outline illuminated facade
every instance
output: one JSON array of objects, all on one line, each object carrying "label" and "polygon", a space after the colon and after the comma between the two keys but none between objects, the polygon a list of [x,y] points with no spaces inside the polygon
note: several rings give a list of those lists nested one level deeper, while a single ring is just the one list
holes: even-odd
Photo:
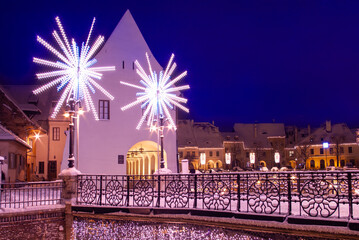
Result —
[{"label": "illuminated facade", "polygon": [[177,131],[178,135],[178,144],[179,164],[181,167],[181,159],[189,159],[189,167],[190,169],[206,171],[212,169],[226,169],[230,166],[226,166],[224,148],[222,144],[222,139],[218,127],[216,127],[212,124],[203,122],[203,123],[194,122],[191,120],[178,120],[178,127]]},{"label": "illuminated facade", "polygon": [[[99,114],[99,122],[87,114],[80,118],[79,153],[76,158],[79,170],[83,173],[114,174],[150,174],[157,170],[159,165],[159,155],[158,136],[156,132],[150,132],[148,127],[143,126],[138,131],[136,128],[144,113],[140,108],[132,108],[122,112],[121,108],[133,100],[139,90],[120,84],[121,81],[137,85],[140,79],[136,71],[135,61],[143,63],[148,62],[145,55],[147,51],[153,71],[160,73],[163,69],[154,57],[129,11],[127,11],[122,18],[96,57],[99,66],[115,66],[117,70],[106,73],[101,81],[101,86],[106,89],[116,98],[109,102],[107,97],[99,92],[91,96]],[[176,134],[174,130],[164,129],[164,149],[165,167],[177,173],[177,159]],[[170,111],[171,118],[176,121],[175,111]]]},{"label": "illuminated facade", "polygon": [[306,169],[317,170],[324,170],[330,167],[355,167],[359,166],[359,148],[357,142],[356,132],[352,131],[345,123],[337,124],[332,125],[330,121],[327,121],[326,124],[316,129],[299,143],[295,147],[298,157],[302,157],[305,161]]}]

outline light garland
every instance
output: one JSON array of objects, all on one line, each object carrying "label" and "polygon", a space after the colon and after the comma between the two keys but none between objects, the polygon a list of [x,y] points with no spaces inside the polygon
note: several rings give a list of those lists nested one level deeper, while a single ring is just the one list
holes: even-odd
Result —
[{"label": "light garland", "polygon": [[153,126],[158,119],[168,120],[170,128],[176,129],[175,123],[168,109],[173,109],[177,107],[188,113],[189,109],[182,105],[182,103],[187,103],[187,99],[176,96],[175,92],[180,92],[178,91],[189,89],[189,85],[177,86],[173,85],[187,75],[187,70],[170,82],[171,76],[176,67],[176,63],[171,64],[174,58],[174,54],[172,54],[168,64],[164,73],[160,70],[159,76],[152,68],[147,52],[146,57],[150,74],[149,76],[136,59],[135,64],[137,68],[136,71],[141,78],[140,82],[143,86],[133,84],[121,81],[120,83],[124,85],[142,90],[142,92],[136,92],[137,100],[136,100],[121,108],[122,112],[141,103],[141,108],[145,110],[141,118],[136,127],[138,131],[147,118],[147,126],[153,129]]},{"label": "light garland", "polygon": [[55,118],[66,100],[67,103],[72,96],[74,100],[85,100],[85,105],[87,110],[92,112],[95,119],[98,120],[98,115],[89,90],[93,93],[95,93],[95,87],[110,99],[112,100],[115,98],[94,80],[99,80],[103,77],[101,72],[116,70],[114,66],[100,67],[91,67],[98,61],[95,59],[91,59],[104,41],[104,36],[99,36],[91,48],[89,43],[95,21],[94,17],[85,45],[83,42],[80,49],[73,38],[71,44],[70,43],[59,18],[60,17],[56,17],[56,21],[62,37],[62,39],[56,30],[52,34],[62,52],[57,50],[43,39],[37,35],[37,41],[62,61],[54,62],[34,57],[32,62],[45,66],[54,68],[57,70],[36,74],[38,79],[54,79],[38,88],[33,91],[34,94],[39,94],[52,87],[58,84],[57,91],[59,91],[65,88],[50,118]]}]

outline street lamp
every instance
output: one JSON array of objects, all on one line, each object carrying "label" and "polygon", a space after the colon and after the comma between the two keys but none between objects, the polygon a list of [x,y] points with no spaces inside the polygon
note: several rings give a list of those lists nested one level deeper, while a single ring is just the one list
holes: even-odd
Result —
[{"label": "street lamp", "polygon": [[[206,161],[206,154],[204,153],[200,153],[200,163],[201,165],[205,165]],[[204,168],[205,170],[205,167]]]},{"label": "street lamp", "polygon": [[325,152],[326,158],[326,164],[324,165],[327,165],[327,150],[325,150],[329,148],[329,143],[327,142],[323,142],[323,148]]},{"label": "street lamp", "polygon": [[229,169],[228,165],[232,164],[231,163],[231,153],[225,153],[225,162],[227,166],[227,169]]},{"label": "street lamp", "polygon": [[70,117],[69,132],[69,149],[68,166],[69,168],[73,168],[74,166],[75,157],[74,156],[74,138],[75,122],[76,117],[77,119],[76,112],[76,105],[78,105],[80,111],[82,111],[81,105],[81,101],[79,100],[75,101],[73,97],[73,95],[72,94],[66,106],[66,115]]},{"label": "street lamp", "polygon": [[275,162],[279,168],[280,160],[280,156],[279,152],[275,152],[274,157]]},{"label": "street lamp", "polygon": [[250,154],[250,163],[252,167],[253,168],[254,168],[255,160],[255,154],[256,153],[252,152]]}]

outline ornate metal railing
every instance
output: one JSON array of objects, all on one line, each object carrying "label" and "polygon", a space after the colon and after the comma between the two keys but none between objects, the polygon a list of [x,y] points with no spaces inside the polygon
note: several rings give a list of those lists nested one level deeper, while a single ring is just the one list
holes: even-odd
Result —
[{"label": "ornate metal railing", "polygon": [[61,203],[61,194],[63,187],[63,182],[60,180],[56,181],[40,182],[12,183],[5,183],[1,184],[0,197],[0,208],[20,208],[33,206],[46,205],[53,205]]},{"label": "ornate metal railing", "polygon": [[170,208],[181,209],[202,209],[214,211],[218,210],[260,214],[270,214],[304,216],[330,218],[350,218],[359,219],[359,171],[300,171],[296,172],[250,172],[215,174],[193,174],[185,175],[181,174],[144,176],[108,175],[78,175],[77,205],[132,207]]}]

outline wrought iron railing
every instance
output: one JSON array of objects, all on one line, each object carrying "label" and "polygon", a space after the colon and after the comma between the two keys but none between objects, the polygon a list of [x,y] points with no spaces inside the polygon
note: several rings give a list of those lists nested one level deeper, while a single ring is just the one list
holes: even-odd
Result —
[{"label": "wrought iron railing", "polygon": [[185,175],[181,174],[142,176],[110,175],[78,175],[77,204],[82,205],[112,206],[123,207],[140,207],[186,209],[201,209],[215,211],[219,210],[224,211],[260,214],[270,214],[333,218],[342,218],[359,219],[359,171],[295,171],[293,172],[252,172],[209,174],[193,174]]},{"label": "wrought iron railing", "polygon": [[5,183],[1,184],[0,199],[0,208],[20,208],[33,206],[48,205],[53,205],[61,203],[61,194],[63,187],[63,182],[60,180],[56,181],[49,181],[18,183]]}]

